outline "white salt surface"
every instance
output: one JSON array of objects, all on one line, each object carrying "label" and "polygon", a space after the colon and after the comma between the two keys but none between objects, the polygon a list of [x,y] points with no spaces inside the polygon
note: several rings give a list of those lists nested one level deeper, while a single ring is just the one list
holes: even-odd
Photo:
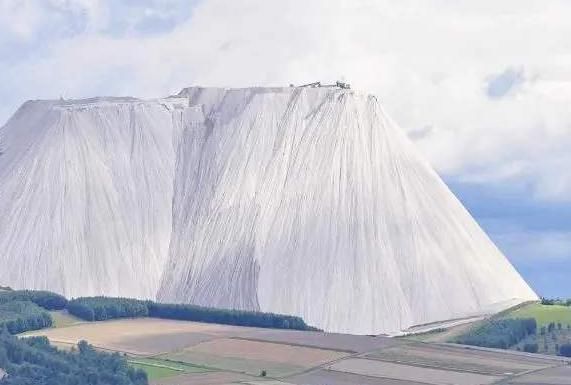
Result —
[{"label": "white salt surface", "polygon": [[77,101],[34,101],[25,103],[0,132],[0,283],[17,288],[51,289],[69,296],[102,295],[125,296],[300,315],[311,325],[330,331],[362,334],[395,333],[414,325],[486,314],[537,297],[395,124],[386,115],[375,97],[350,90],[281,88],[217,89],[190,88],[171,98],[144,101],[131,98],[99,98]]}]

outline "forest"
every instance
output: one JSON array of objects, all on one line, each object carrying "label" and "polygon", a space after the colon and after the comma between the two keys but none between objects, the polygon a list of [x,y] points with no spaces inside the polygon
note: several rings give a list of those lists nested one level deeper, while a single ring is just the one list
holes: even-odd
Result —
[{"label": "forest", "polygon": [[68,352],[59,350],[52,346],[46,337],[18,338],[12,335],[5,329],[0,329],[0,367],[7,373],[4,378],[0,380],[0,385],[124,385],[148,385],[147,375],[144,371],[130,367],[124,358],[117,354],[99,353],[84,341],[80,342],[77,349]]},{"label": "forest", "polygon": [[536,334],[537,328],[537,323],[535,319],[531,318],[524,318],[520,319],[499,319],[488,322],[481,326],[458,338],[455,342],[462,344],[503,349],[507,349],[521,341],[528,336]]},{"label": "forest", "polygon": [[147,385],[148,381],[145,372],[130,367],[124,358],[117,354],[99,353],[84,341],[79,343],[78,348],[67,353],[52,347],[46,337],[17,337],[13,335],[27,331],[40,329],[52,326],[53,321],[49,311],[64,309],[69,303],[62,295],[44,291],[15,291],[4,288],[0,293],[0,385],[7,385]]},{"label": "forest", "polygon": [[221,324],[269,328],[304,330],[318,330],[309,326],[299,317],[270,313],[212,308],[183,304],[165,304],[126,298],[98,297],[84,297],[75,299],[69,301],[67,307],[69,313],[87,321],[97,321],[121,318],[128,318],[149,317]]}]

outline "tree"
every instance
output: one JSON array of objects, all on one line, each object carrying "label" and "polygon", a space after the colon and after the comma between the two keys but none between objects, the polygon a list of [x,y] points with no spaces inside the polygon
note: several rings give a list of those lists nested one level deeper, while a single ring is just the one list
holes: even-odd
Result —
[{"label": "tree", "polygon": [[537,353],[538,351],[538,344],[536,343],[526,343],[523,348],[524,351],[530,353]]},{"label": "tree", "polygon": [[561,356],[570,357],[571,357],[571,344],[562,344],[559,349],[559,353]]}]

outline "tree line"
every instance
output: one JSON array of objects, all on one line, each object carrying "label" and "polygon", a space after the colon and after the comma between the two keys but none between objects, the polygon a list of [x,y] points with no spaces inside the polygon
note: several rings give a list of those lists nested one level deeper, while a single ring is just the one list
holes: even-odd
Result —
[{"label": "tree line", "polygon": [[47,310],[59,310],[66,309],[71,314],[88,321],[100,321],[121,318],[129,318],[150,317],[211,323],[268,328],[303,330],[318,330],[309,326],[299,317],[273,313],[213,308],[184,304],[167,304],[126,298],[104,297],[82,297],[70,300],[58,294],[46,291],[19,290],[0,292],[0,325],[6,326],[9,332],[15,334],[52,326],[53,321]]},{"label": "tree line", "polygon": [[140,300],[125,298],[91,297],[84,297],[73,299],[68,302],[67,309],[70,314],[87,321],[100,321],[121,318],[133,318],[146,317],[149,315],[148,308],[145,302]]},{"label": "tree line", "polygon": [[535,319],[531,318],[524,318],[520,319],[505,319],[493,320],[457,338],[456,342],[461,344],[486,347],[494,348],[507,349],[525,339],[527,336],[536,334],[537,330],[537,323]]},{"label": "tree line", "polygon": [[571,307],[571,299],[551,298],[542,297],[541,300],[541,304],[550,306],[555,305],[566,306]]},{"label": "tree line", "polygon": [[67,300],[64,296],[48,291],[24,290],[9,290],[9,291],[0,291],[0,304],[17,301],[27,301],[32,302],[41,307],[48,310],[63,310],[67,305]]},{"label": "tree line", "polygon": [[149,317],[190,321],[267,328],[306,330],[318,330],[307,325],[300,317],[271,313],[225,309],[212,308],[183,304],[168,304],[125,298],[101,297],[84,297],[70,300],[67,307],[69,313],[87,321],[97,321],[121,318],[127,318]]}]

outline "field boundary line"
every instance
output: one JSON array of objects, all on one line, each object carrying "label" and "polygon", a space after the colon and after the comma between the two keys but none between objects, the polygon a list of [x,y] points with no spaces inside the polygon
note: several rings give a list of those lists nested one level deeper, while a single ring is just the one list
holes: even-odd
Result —
[{"label": "field boundary line", "polygon": [[184,369],[172,367],[165,365],[150,363],[148,363],[140,361],[127,360],[128,362],[132,364],[136,364],[145,366],[149,366],[153,367],[169,369],[181,372],[186,372]]},{"label": "field boundary line", "polygon": [[241,337],[237,336],[227,337],[229,339],[241,340],[248,341],[265,343],[272,344],[291,346],[296,347],[300,347],[312,349],[329,351],[341,353],[354,354],[359,354],[359,352],[353,350],[345,349],[337,349],[325,347],[315,346],[317,345],[311,345],[296,343],[291,343],[283,341],[278,341],[266,340],[258,338]]},{"label": "field boundary line", "polygon": [[[388,363],[392,363],[407,366],[417,367],[431,369],[436,369],[455,372],[462,373],[468,373],[489,376],[497,377],[509,375],[505,373],[492,373],[483,370],[473,369],[467,369],[459,368],[451,366],[440,366],[428,363],[424,363],[416,361],[397,360],[393,360],[389,359],[376,357],[372,356],[364,356],[356,358]],[[550,367],[544,367],[546,368],[541,368],[542,370]]]}]

